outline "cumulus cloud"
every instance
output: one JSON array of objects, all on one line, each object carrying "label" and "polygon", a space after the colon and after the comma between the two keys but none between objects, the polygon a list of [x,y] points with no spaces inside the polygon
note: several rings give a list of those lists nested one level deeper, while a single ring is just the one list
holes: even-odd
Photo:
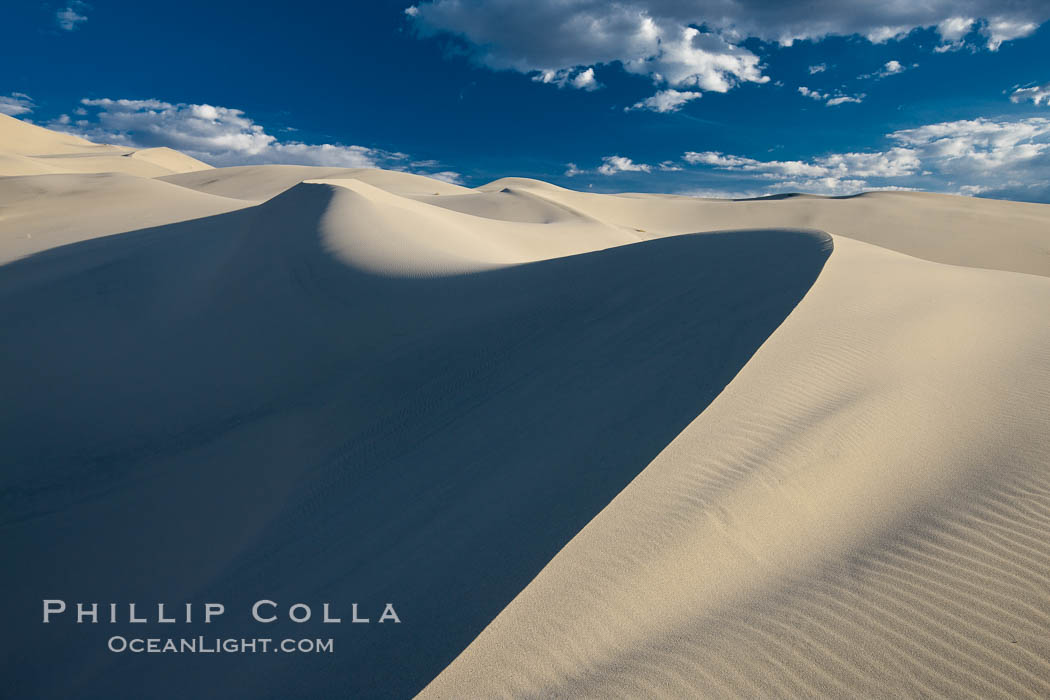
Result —
[{"label": "cumulus cloud", "polygon": [[812,75],[824,72],[827,70],[827,65],[823,63],[815,65],[812,65],[808,67],[809,74]]},{"label": "cumulus cloud", "polygon": [[571,78],[598,65],[618,62],[629,72],[648,76],[658,85],[725,92],[741,82],[767,82],[759,66],[759,57],[718,31],[701,31],[690,21],[662,16],[644,3],[606,3],[593,0],[543,0],[527,3],[510,0],[439,0],[407,8],[406,12],[422,34],[449,33],[459,36],[474,47],[474,55],[481,64],[497,70],[508,69],[530,74],[540,82],[589,89],[590,81],[574,84]]},{"label": "cumulus cloud", "polygon": [[837,95],[826,99],[826,105],[830,107],[848,103],[861,103],[866,96],[864,93],[856,95]]},{"label": "cumulus cloud", "polygon": [[617,155],[607,156],[602,158],[602,165],[599,166],[597,172],[603,175],[613,175],[622,172],[652,172],[652,166],[646,164],[636,163],[629,158]]},{"label": "cumulus cloud", "polygon": [[1050,198],[1050,119],[1038,118],[1015,120],[982,118],[938,123],[896,131],[886,135],[892,146],[883,151],[833,153],[811,159],[794,161],[762,160],[717,152],[686,152],[682,157],[683,162],[748,177],[752,181],[772,181],[764,187],[767,192],[800,191],[828,194],[845,194],[871,189],[921,189],[1044,201]]},{"label": "cumulus cloud", "polygon": [[89,17],[80,13],[88,9],[84,2],[74,2],[64,8],[59,10],[55,14],[55,19],[58,27],[64,31],[73,31],[81,24],[87,21]]},{"label": "cumulus cloud", "polygon": [[1038,160],[1043,167],[1050,166],[1046,157],[1050,150],[1050,118],[1033,118],[1011,121],[980,118],[972,120],[963,120],[933,124],[894,132],[888,137],[904,146],[915,150],[925,163],[934,163],[941,172],[973,179],[988,175],[1001,179],[999,175],[1004,169],[1015,169]]},{"label": "cumulus cloud", "polygon": [[574,177],[581,174],[584,174],[586,171],[578,168],[576,164],[571,162],[566,164],[566,169],[563,176],[570,177]]},{"label": "cumulus cloud", "polygon": [[919,63],[914,63],[910,66],[905,65],[896,60],[890,60],[884,64],[882,68],[877,71],[860,75],[857,79],[878,79],[902,73],[910,68],[918,67]]},{"label": "cumulus cloud", "polygon": [[[297,141],[283,141],[268,133],[240,110],[205,104],[170,103],[154,99],[101,99],[81,99],[81,109],[87,113],[74,122],[68,118],[55,120],[48,126],[80,135],[93,141],[138,147],[170,147],[214,165],[234,165],[280,163],[340,167],[439,168],[437,161],[412,161],[407,154],[356,145],[330,144],[309,144]],[[421,173],[449,182],[459,182],[462,176],[449,170]]]},{"label": "cumulus cloud", "polygon": [[463,180],[461,174],[453,171],[441,171],[426,174],[430,177],[451,184],[462,184]]},{"label": "cumulus cloud", "polygon": [[570,87],[589,91],[602,87],[596,79],[593,67],[584,69],[573,69],[543,70],[532,77],[533,81],[556,85],[561,88]]},{"label": "cumulus cloud", "polygon": [[837,91],[834,94],[830,93],[823,93],[801,85],[798,89],[799,93],[806,97],[823,102],[828,106],[835,106],[847,103],[861,103],[867,94],[862,93],[855,95],[847,95]]},{"label": "cumulus cloud", "polygon": [[497,70],[513,70],[538,76],[540,81],[588,89],[589,79],[575,86],[572,78],[597,65],[618,63],[631,72],[646,75],[658,86],[724,92],[741,83],[767,83],[759,58],[742,43],[749,38],[789,45],[796,40],[858,35],[877,43],[898,39],[919,28],[932,28],[942,39],[941,51],[960,46],[973,35],[989,50],[997,50],[1003,42],[1028,36],[1050,17],[1050,5],[1044,0],[926,0],[922,2],[870,2],[866,0],[809,0],[803,4],[775,0],[624,0],[614,3],[597,0],[436,0],[407,7],[406,14],[421,35],[450,34],[463,40],[479,63]]},{"label": "cumulus cloud", "polygon": [[883,177],[898,177],[916,172],[920,166],[920,162],[913,152],[904,148],[895,148],[885,152],[865,153],[840,153],[821,157],[808,161],[766,161],[714,152],[686,152],[682,159],[693,165],[702,164],[725,170],[751,173],[758,177],[766,179],[800,178],[812,178],[856,179],[876,176]]},{"label": "cumulus cloud", "polygon": [[666,89],[658,92],[652,96],[634,104],[630,107],[625,108],[625,111],[638,110],[645,110],[663,113],[677,111],[686,103],[702,96],[701,92],[689,91],[680,91],[673,89]]},{"label": "cumulus cloud", "polygon": [[1003,42],[1028,36],[1033,33],[1046,18],[1040,14],[1042,18],[1038,21],[1032,21],[1025,19],[1017,19],[1006,17],[994,18],[983,27],[981,32],[987,39],[988,48],[993,51],[997,50]]},{"label": "cumulus cloud", "polygon": [[35,107],[33,100],[26,94],[18,92],[14,92],[7,96],[0,96],[0,114],[4,114],[10,116],[16,116],[32,112]]},{"label": "cumulus cloud", "polygon": [[[1050,83],[1042,85],[1016,89],[1010,96],[1010,100],[1015,103],[1020,103],[1026,101],[1030,101],[1037,106],[1043,104],[1050,106]],[[3,107],[0,107],[1,112]]]}]

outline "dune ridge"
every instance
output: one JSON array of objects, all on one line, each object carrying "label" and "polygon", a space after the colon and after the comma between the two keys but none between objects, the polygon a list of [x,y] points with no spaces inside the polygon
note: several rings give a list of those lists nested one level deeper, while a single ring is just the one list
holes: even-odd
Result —
[{"label": "dune ridge", "polygon": [[822,230],[936,262],[1050,276],[1050,246],[1047,242],[1047,205],[995,200],[920,192],[872,192],[850,197],[797,196],[747,200],[716,200],[682,196],[635,194],[603,195],[569,190],[526,178],[503,178],[477,189],[487,191],[513,187],[569,206],[602,220],[660,235],[743,228],[801,227]]},{"label": "dune ridge", "polygon": [[72,134],[53,131],[0,113],[0,177],[52,173],[96,173],[115,172],[144,177],[152,177],[177,173],[211,169],[210,165],[167,147],[141,149],[105,144],[97,144]]},{"label": "dune ridge", "polygon": [[[26,631],[16,649],[5,649],[4,676],[15,693],[88,696],[104,686],[108,697],[136,697],[144,683],[173,698],[206,692],[245,696],[315,697],[343,694],[402,698],[418,691],[461,651],[579,530],[715,397],[810,287],[831,250],[829,236],[809,231],[745,231],[638,241],[622,230],[570,215],[550,224],[503,222],[430,206],[356,180],[300,183],[259,206],[50,249],[0,267],[0,321],[10,332],[3,377],[12,403],[0,407],[0,425],[11,462],[1,486],[5,551],[26,566],[11,587],[15,601],[74,578],[83,596],[226,600],[300,597],[398,606],[404,627],[336,631],[339,657],[228,658],[220,668],[194,657],[163,660],[116,658],[70,634],[58,640],[20,610],[11,611]],[[67,659],[60,674],[32,677],[28,660],[45,654]],[[232,619],[223,633],[249,637],[259,630]]]}]

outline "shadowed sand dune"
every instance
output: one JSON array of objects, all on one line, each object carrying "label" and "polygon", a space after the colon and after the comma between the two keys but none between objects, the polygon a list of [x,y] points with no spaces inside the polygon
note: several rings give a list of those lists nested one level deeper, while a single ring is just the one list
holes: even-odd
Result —
[{"label": "shadowed sand dune", "polygon": [[[4,550],[21,565],[9,597],[21,603],[12,613],[26,637],[4,653],[7,688],[20,695],[138,697],[142,686],[172,696],[310,697],[360,694],[403,697],[419,690],[461,651],[574,535],[706,407],[805,294],[831,251],[827,235],[807,232],[759,231],[675,237],[521,265],[493,267],[495,258],[535,257],[535,243],[518,221],[492,229],[502,245],[455,243],[456,227],[481,218],[435,208],[356,183],[300,185],[259,207],[54,249],[7,265],[0,276],[0,320],[10,335],[3,352],[5,402],[0,420],[9,468],[4,472]],[[224,657],[221,667],[200,655],[161,659],[108,655],[103,640],[128,626],[68,627],[61,636],[36,623],[40,595],[72,590],[88,600],[356,601],[374,618],[393,601],[403,625],[282,626],[267,633],[335,636],[337,656]],[[433,236],[456,244],[458,274],[447,275],[449,251],[413,238],[428,208]],[[256,637],[260,631],[231,606],[222,634]],[[601,226],[579,238],[592,248],[623,233]],[[393,237],[403,266],[381,250]],[[44,656],[55,661],[45,670],[26,661]]]}]

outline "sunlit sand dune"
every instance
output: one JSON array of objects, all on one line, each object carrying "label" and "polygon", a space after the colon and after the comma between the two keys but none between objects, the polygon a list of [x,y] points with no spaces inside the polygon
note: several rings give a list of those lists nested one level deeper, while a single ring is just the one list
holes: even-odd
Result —
[{"label": "sunlit sand dune", "polygon": [[164,181],[211,194],[259,202],[267,200],[305,180],[329,178],[353,178],[399,194],[458,194],[472,192],[468,189],[431,178],[402,172],[394,172],[369,168],[341,168],[289,165],[267,165],[263,166],[241,166],[217,169],[209,172],[193,172],[163,177]]},{"label": "sunlit sand dune", "polygon": [[[19,633],[2,641],[0,672],[11,697],[139,697],[146,684],[160,697],[852,697],[1040,697],[1050,694],[1050,296],[1050,207],[912,193],[731,202],[648,195],[595,195],[513,177],[474,190],[399,171],[247,165],[147,178],[135,173],[42,173],[0,178],[0,387],[2,554],[19,568],[7,584],[5,617]],[[328,602],[358,605],[374,619],[392,601],[402,624],[275,625],[267,634],[333,636],[339,651],[324,655],[140,656],[107,653],[104,639],[141,625],[40,626],[39,598],[71,590],[83,600]],[[259,637],[259,626],[230,613],[215,632],[230,637]],[[97,148],[72,137],[24,132],[64,154]],[[169,152],[119,158],[169,168]],[[26,659],[52,659],[45,676]]]},{"label": "sunlit sand dune", "polygon": [[1050,276],[1050,245],[1047,240],[1047,205],[971,198],[920,192],[873,192],[850,197],[780,196],[749,200],[720,200],[645,194],[599,195],[568,190],[542,182],[521,178],[503,178],[478,189],[493,192],[509,187],[531,192],[607,221],[661,235],[749,227],[810,227],[874,244],[928,260],[966,266],[1016,271]]},{"label": "sunlit sand dune", "polygon": [[161,181],[119,173],[98,173],[94,174],[52,174],[36,176],[17,176],[0,179],[0,263],[61,245],[147,227],[214,215],[248,206],[248,202],[203,193],[175,186]]},{"label": "sunlit sand dune", "polygon": [[168,148],[139,149],[105,144],[96,144],[73,135],[55,132],[0,113],[0,176],[35,175],[51,172],[74,173],[94,173],[113,172],[148,177],[184,172],[211,169],[210,165]]}]

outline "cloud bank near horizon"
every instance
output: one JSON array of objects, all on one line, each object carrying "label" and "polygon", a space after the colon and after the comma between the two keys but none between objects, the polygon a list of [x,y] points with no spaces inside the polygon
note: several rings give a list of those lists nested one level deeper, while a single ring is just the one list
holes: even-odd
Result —
[{"label": "cloud bank near horizon", "polygon": [[733,176],[732,189],[703,188],[703,196],[732,195],[757,196],[787,192],[844,195],[877,189],[920,189],[968,195],[978,195],[1020,199],[1050,199],[1050,118],[983,118],[935,123],[891,132],[884,137],[892,144],[882,151],[832,153],[805,160],[765,160],[713,151],[685,151],[678,160],[651,165],[620,155],[606,156],[595,170],[587,171],[572,165],[572,177],[589,173],[613,177],[625,173],[645,174],[688,167]]},{"label": "cloud bank near horizon", "polygon": [[289,164],[355,168],[382,168],[413,171],[453,183],[461,182],[460,174],[450,170],[434,170],[441,165],[436,161],[413,161],[408,154],[358,145],[330,144],[309,144],[292,140],[282,140],[271,134],[238,109],[206,104],[171,103],[155,99],[139,99],[83,98],[73,117],[66,113],[46,126],[74,134],[93,141],[142,148],[163,146],[175,149],[213,165]]}]

